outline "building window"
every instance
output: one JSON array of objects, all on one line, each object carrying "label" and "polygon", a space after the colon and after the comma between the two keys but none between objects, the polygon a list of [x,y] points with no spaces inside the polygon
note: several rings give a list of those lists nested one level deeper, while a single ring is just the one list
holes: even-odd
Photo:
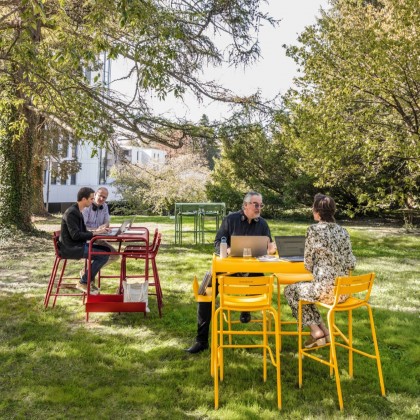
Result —
[{"label": "building window", "polygon": [[90,84],[92,79],[91,75],[91,71],[88,69],[86,69],[85,72],[85,76],[89,84]]},{"label": "building window", "polygon": [[76,143],[72,145],[71,150],[71,156],[73,159],[77,159],[78,147],[77,143]]},{"label": "building window", "polygon": [[56,185],[57,183],[58,164],[57,162],[53,162],[51,165],[51,173],[50,178],[51,176],[51,180],[50,184],[52,185]]},{"label": "building window", "polygon": [[61,141],[61,156],[62,158],[66,158],[68,157],[69,147],[69,138],[67,134],[64,134]]},{"label": "building window", "polygon": [[76,174],[71,174],[70,177],[70,185],[76,185]]}]

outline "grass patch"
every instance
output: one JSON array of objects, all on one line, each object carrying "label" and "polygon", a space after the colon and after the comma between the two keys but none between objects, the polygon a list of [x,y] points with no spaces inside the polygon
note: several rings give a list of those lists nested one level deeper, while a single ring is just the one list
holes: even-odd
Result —
[{"label": "grass patch", "polygon": [[[220,410],[213,410],[213,381],[210,375],[209,351],[192,357],[182,350],[194,341],[196,325],[196,305],[193,300],[191,285],[194,274],[200,278],[209,267],[212,255],[214,233],[208,232],[204,245],[193,245],[191,233],[186,234],[182,245],[174,245],[174,220],[167,217],[138,217],[135,222],[152,230],[157,226],[163,234],[163,243],[157,259],[164,297],[163,318],[159,318],[155,297],[150,295],[150,312],[146,318],[141,314],[90,314],[90,322],[86,324],[84,308],[79,298],[59,298],[55,309],[43,309],[43,299],[53,260],[52,239],[45,233],[59,229],[60,217],[56,216],[45,220],[37,220],[36,224],[41,233],[30,237],[14,234],[2,239],[0,247],[0,418],[52,418],[56,419],[91,418],[150,419],[154,418],[277,419],[274,367],[270,369],[267,384],[262,382],[261,353],[252,350],[226,351],[225,379],[220,385]],[[417,333],[419,301],[420,236],[418,232],[406,233],[401,228],[385,226],[365,226],[352,224],[348,226],[357,260],[357,273],[373,270],[377,275],[371,299],[373,306],[387,394],[386,399],[380,396],[375,363],[355,355],[355,379],[349,379],[346,353],[340,348],[339,355],[345,409],[344,414],[339,413],[334,380],[329,378],[327,367],[304,360],[304,389],[297,389],[297,343],[295,337],[283,337],[282,362],[282,383],[283,409],[280,415],[285,419],[319,418],[419,418],[419,358]],[[270,220],[272,235],[304,234],[309,223],[284,220]],[[371,341],[365,313],[355,315],[355,339],[362,349],[371,350]],[[70,269],[77,274],[82,262],[71,262]],[[283,300],[283,314],[286,318],[292,315]],[[111,218],[116,226],[123,220],[123,216]],[[112,280],[103,287],[114,288]],[[137,263],[130,261],[130,268],[134,270]],[[106,271],[110,272],[117,267],[115,263]]]}]

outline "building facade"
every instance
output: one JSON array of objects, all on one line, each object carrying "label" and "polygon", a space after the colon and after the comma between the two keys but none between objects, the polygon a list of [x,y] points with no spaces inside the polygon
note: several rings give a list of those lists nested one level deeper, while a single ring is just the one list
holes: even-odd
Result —
[{"label": "building facade", "polygon": [[[112,184],[113,180],[110,176],[111,168],[119,163],[119,159],[111,152],[104,149],[99,149],[93,157],[93,148],[89,145],[69,144],[64,152],[60,161],[75,160],[80,164],[80,170],[65,177],[55,176],[54,166],[59,162],[47,162],[44,174],[44,201],[48,212],[62,212],[73,203],[75,202],[78,190],[82,187],[90,187],[96,191],[101,186],[105,186],[109,191],[108,201],[117,201],[121,199]],[[127,142],[122,141],[120,144],[125,160],[132,164],[139,164],[143,165],[152,163],[164,165],[166,157],[166,152],[158,149],[132,146]]]}]

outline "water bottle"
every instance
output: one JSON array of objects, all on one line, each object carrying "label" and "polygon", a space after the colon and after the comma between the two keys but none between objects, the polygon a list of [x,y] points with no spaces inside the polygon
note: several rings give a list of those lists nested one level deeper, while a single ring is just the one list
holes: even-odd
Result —
[{"label": "water bottle", "polygon": [[226,237],[222,237],[221,239],[220,248],[220,258],[226,258],[227,256],[227,241]]}]

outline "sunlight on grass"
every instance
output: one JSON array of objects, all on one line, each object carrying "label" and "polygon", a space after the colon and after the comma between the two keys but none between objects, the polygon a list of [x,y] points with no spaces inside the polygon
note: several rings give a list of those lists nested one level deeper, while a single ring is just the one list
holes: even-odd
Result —
[{"label": "sunlight on grass", "polygon": [[[334,379],[329,377],[329,369],[304,358],[303,389],[297,389],[297,337],[283,337],[281,358],[283,411],[279,413],[276,407],[275,369],[269,364],[267,383],[262,381],[262,354],[260,350],[229,350],[225,356],[225,379],[220,385],[220,407],[218,411],[213,410],[213,379],[210,375],[210,351],[193,356],[183,351],[194,341],[196,330],[196,310],[191,287],[194,276],[200,280],[211,264],[214,234],[206,234],[206,245],[194,245],[190,235],[181,245],[174,243],[174,221],[166,217],[140,218],[136,222],[153,230],[158,227],[164,238],[157,260],[164,296],[163,318],[159,318],[155,296],[149,295],[150,313],[146,315],[135,313],[92,313],[87,324],[82,298],[60,297],[55,308],[43,309],[43,299],[53,260],[53,251],[50,233],[28,238],[16,236],[0,244],[0,317],[0,418],[57,418],[186,419],[244,419],[391,418],[419,418],[419,385],[415,372],[420,361],[417,334],[419,304],[420,236],[417,232],[407,234],[398,228],[359,226],[348,226],[357,260],[356,274],[373,270],[377,275],[371,298],[384,372],[387,398],[380,397],[375,362],[355,355],[355,377],[349,378],[347,352],[340,348],[339,359],[345,411],[339,414]],[[354,342],[365,351],[372,351],[372,341],[367,322],[367,311],[354,316]],[[273,235],[304,234],[309,223],[294,223],[289,220],[269,220]],[[51,220],[39,222],[46,233],[57,230],[60,220],[58,216]],[[112,293],[116,287],[116,279],[104,279],[101,288]],[[70,273],[76,277],[83,261],[69,262]],[[128,270],[135,272],[142,269],[141,262],[129,261]],[[104,273],[111,274],[119,269],[119,261],[105,268]],[[283,299],[283,319],[291,319],[290,310]],[[345,313],[336,317],[339,325],[344,325]],[[112,224],[118,225],[124,217],[112,218]],[[328,352],[319,349],[319,353],[327,361]]]}]

